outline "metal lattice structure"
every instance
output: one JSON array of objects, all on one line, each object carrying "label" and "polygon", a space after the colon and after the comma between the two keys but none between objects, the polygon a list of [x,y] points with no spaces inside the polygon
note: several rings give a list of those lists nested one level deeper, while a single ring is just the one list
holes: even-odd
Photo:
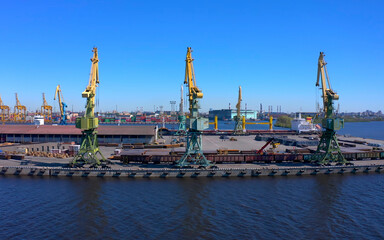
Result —
[{"label": "metal lattice structure", "polygon": [[318,61],[318,66],[317,79],[316,86],[320,86],[319,82],[321,77],[321,85],[324,111],[325,115],[324,119],[322,121],[323,132],[322,132],[320,141],[317,150],[312,159],[316,163],[322,165],[328,165],[332,162],[335,162],[340,165],[349,163],[343,156],[340,149],[337,139],[336,134],[336,130],[339,130],[344,127],[344,119],[334,117],[334,101],[339,99],[339,95],[334,92],[331,87],[326,66],[327,63],[324,60],[324,53],[320,51],[320,55]]},{"label": "metal lattice structure", "polygon": [[73,165],[77,165],[90,164],[93,166],[98,166],[107,161],[102,154],[99,149],[97,137],[98,120],[95,116],[94,112],[95,104],[96,88],[99,84],[98,61],[99,63],[97,48],[93,48],[93,57],[91,58],[92,64],[90,76],[88,85],[83,93],[82,92],[82,97],[87,99],[85,116],[76,119],[76,127],[82,129],[82,140],[79,152],[74,158],[71,163]]},{"label": "metal lattice structure", "polygon": [[189,92],[188,91],[189,103],[189,117],[187,120],[187,124],[188,129],[186,133],[186,141],[187,139],[186,151],[182,158],[176,163],[176,167],[186,167],[191,164],[198,165],[201,167],[207,167],[212,165],[210,161],[207,160],[203,153],[202,140],[202,136],[201,131],[209,127],[209,122],[207,118],[203,118],[199,116],[198,108],[200,108],[199,103],[199,99],[203,99],[203,93],[196,85],[195,75],[193,65],[193,59],[191,55],[192,50],[189,46],[187,49],[185,78],[184,84],[187,84]]}]

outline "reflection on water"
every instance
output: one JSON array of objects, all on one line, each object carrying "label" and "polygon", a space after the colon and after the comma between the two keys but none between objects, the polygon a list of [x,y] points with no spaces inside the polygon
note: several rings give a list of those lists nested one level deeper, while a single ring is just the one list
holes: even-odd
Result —
[{"label": "reflection on water", "polygon": [[0,196],[0,239],[102,239],[106,238],[119,239],[262,239],[280,238],[289,239],[306,239],[310,238],[321,239],[333,238],[356,239],[376,239],[384,237],[382,206],[384,183],[383,174],[355,175],[305,176],[248,178],[178,179],[112,179],[3,177],[0,178],[0,188],[3,192]]}]

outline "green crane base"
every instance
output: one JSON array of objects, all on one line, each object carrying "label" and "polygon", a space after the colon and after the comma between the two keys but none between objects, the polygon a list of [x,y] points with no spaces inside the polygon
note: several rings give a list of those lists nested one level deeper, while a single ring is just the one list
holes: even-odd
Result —
[{"label": "green crane base", "polygon": [[351,164],[344,157],[341,152],[340,149],[336,136],[336,132],[331,129],[327,129],[322,133],[321,138],[316,152],[312,157],[311,161],[320,165],[328,165],[332,162],[336,162],[338,165]]},{"label": "green crane base", "polygon": [[244,129],[243,130],[242,117],[240,117],[234,116],[235,126],[233,133],[235,135],[244,135],[246,133]]},{"label": "green crane base", "polygon": [[188,131],[187,134],[186,138],[187,142],[186,151],[182,158],[178,161],[176,162],[175,167],[186,167],[192,164],[195,164],[205,168],[211,166],[212,166],[211,162],[207,160],[203,153],[202,148],[202,136],[200,131]]},{"label": "green crane base", "polygon": [[74,158],[70,163],[70,165],[75,166],[81,166],[85,164],[90,164],[93,166],[99,166],[103,163],[107,163],[108,162],[104,157],[100,151],[98,146],[97,135],[97,131],[94,129],[88,129],[90,130],[86,130],[82,131],[82,141],[79,152],[77,154]]}]

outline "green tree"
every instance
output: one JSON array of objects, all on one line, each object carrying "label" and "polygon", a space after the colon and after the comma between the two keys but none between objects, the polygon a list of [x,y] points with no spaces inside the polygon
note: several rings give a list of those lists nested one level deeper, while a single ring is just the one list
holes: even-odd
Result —
[{"label": "green tree", "polygon": [[275,124],[275,126],[279,127],[290,128],[291,128],[291,124],[292,118],[287,115],[283,115],[279,116]]}]

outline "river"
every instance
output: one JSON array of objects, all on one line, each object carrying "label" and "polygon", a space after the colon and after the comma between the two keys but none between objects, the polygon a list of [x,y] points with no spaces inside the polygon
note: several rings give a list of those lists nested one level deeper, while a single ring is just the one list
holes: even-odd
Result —
[{"label": "river", "polygon": [[355,175],[306,176],[216,179],[110,179],[11,177],[0,177],[0,199],[0,239],[330,239],[384,239],[382,204],[384,197],[384,176],[380,174],[359,174]]},{"label": "river", "polygon": [[[274,177],[193,179],[125,179],[32,177],[0,176],[0,239],[384,239],[384,217],[382,207],[384,196],[384,174],[348,175]],[[384,122],[372,122],[370,123],[346,123],[344,129],[338,133],[370,138],[383,139]]]}]

